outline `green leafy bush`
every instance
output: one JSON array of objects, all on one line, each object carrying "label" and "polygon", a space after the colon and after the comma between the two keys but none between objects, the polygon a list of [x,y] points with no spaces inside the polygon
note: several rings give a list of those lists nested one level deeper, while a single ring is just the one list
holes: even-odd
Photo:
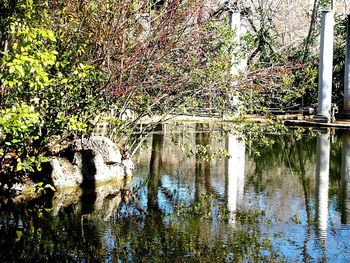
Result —
[{"label": "green leafy bush", "polygon": [[45,158],[41,157],[47,153],[49,141],[57,137],[61,140],[66,137],[79,135],[87,132],[88,122],[105,104],[104,97],[99,91],[101,76],[95,68],[85,63],[79,58],[73,56],[71,50],[65,50],[62,46],[71,39],[63,38],[58,31],[54,31],[54,17],[48,13],[48,7],[46,1],[19,1],[17,6],[16,13],[6,19],[7,31],[6,48],[0,57],[0,76],[1,92],[0,107],[1,111],[0,144],[6,146],[1,152],[1,167],[5,165],[16,171],[33,171]]},{"label": "green leafy bush", "polygon": [[35,110],[33,106],[29,106],[24,103],[20,104],[17,104],[9,108],[0,111],[0,161],[0,168],[4,169],[6,165],[11,169],[15,169],[17,171],[33,171],[34,167],[41,169],[40,168],[40,163],[46,159],[42,155],[37,155],[37,151],[32,146],[33,142],[39,138],[39,130],[41,123],[39,115]]}]

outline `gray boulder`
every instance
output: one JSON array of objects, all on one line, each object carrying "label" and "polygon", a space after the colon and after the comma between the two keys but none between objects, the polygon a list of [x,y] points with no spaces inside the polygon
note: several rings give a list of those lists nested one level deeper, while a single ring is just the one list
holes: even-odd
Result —
[{"label": "gray boulder", "polygon": [[120,163],[122,162],[122,158],[120,153],[113,142],[108,138],[103,136],[91,136],[93,137],[80,139],[73,142],[73,148],[75,151],[92,150],[98,153],[102,156],[103,160],[106,164],[111,164]]},{"label": "gray boulder", "polygon": [[131,176],[133,165],[131,160],[122,160],[121,155],[119,151],[111,140],[106,137],[100,136],[94,136],[88,139],[78,140],[73,142],[69,155],[71,157],[52,157],[49,162],[51,173],[51,184],[57,189],[101,182],[116,180]]}]

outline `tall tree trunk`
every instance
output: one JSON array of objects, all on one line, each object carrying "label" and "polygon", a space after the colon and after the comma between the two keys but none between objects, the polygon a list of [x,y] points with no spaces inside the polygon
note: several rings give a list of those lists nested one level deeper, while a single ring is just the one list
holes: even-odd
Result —
[{"label": "tall tree trunk", "polygon": [[312,12],[310,24],[308,35],[306,41],[304,48],[304,53],[302,62],[305,63],[308,57],[312,38],[312,35],[315,27],[317,15],[317,11],[319,4],[319,0],[314,0],[313,10]]}]

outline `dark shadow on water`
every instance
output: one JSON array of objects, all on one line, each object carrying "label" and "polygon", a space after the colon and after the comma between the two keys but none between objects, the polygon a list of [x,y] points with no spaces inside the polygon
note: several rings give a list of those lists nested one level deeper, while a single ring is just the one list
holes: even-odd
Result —
[{"label": "dark shadow on water", "polygon": [[341,223],[344,224],[350,224],[350,134],[346,133],[342,135],[342,153],[341,176],[341,193],[340,197],[341,209]]},{"label": "dark shadow on water", "polygon": [[[33,200],[18,204],[14,204],[11,199],[5,202],[1,201],[0,202],[0,262],[29,262],[27,258],[31,258],[34,259],[36,254],[35,250],[42,250],[40,243],[35,241],[40,239],[39,229],[43,227],[40,222],[42,216],[42,212],[45,208],[49,208],[51,205],[51,198],[45,195]],[[39,262],[40,258],[36,258],[37,261],[29,261],[32,262]]]},{"label": "dark shadow on water", "polygon": [[[30,175],[30,179],[35,183],[41,183],[41,181],[45,185],[47,184],[53,186],[54,184],[51,175],[53,171],[53,169],[50,163],[48,162],[42,164],[42,168],[41,171],[39,171]],[[48,194],[52,196],[50,197],[52,197],[54,193],[47,188],[45,191],[47,195]]]},{"label": "dark shadow on water", "polygon": [[150,168],[148,181],[147,208],[153,210],[159,210],[158,199],[158,189],[161,184],[161,174],[162,156],[163,152],[164,136],[162,132],[163,130],[163,125],[160,124],[155,127],[155,132],[152,137],[152,150],[150,162]]},{"label": "dark shadow on water", "polygon": [[85,150],[81,152],[82,156],[82,169],[83,181],[81,185],[81,186],[83,190],[81,197],[81,213],[84,214],[88,214],[93,212],[94,210],[94,206],[97,196],[95,191],[96,185],[95,174],[96,176],[96,167],[94,161],[95,156],[93,151],[91,150]]},{"label": "dark shadow on water", "polygon": [[[200,148],[197,149],[195,157],[196,158],[195,169],[195,190],[196,188],[195,197],[195,201],[199,201],[201,197],[210,193],[211,191],[211,167],[210,162],[204,160]],[[205,149],[210,145],[211,141],[210,133],[208,132],[209,124],[196,124],[196,147],[201,146]]]}]

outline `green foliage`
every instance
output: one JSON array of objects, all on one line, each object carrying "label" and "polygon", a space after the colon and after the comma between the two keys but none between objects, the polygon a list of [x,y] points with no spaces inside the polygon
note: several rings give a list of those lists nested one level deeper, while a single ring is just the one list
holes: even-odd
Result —
[{"label": "green foliage", "polygon": [[[34,192],[35,194],[39,195],[43,192],[46,192],[48,189],[55,192],[56,190],[52,185],[48,184],[44,184],[43,182],[40,182],[38,183],[34,185],[36,186],[30,187],[30,190]],[[51,211],[51,209],[48,209],[48,211]]]},{"label": "green foliage", "polygon": [[[58,51],[57,42],[55,34],[51,29],[46,29],[52,22],[47,14],[41,10],[40,19],[30,20],[34,11],[31,6],[24,5],[26,8],[26,19],[14,19],[10,25],[10,34],[12,38],[9,49],[3,58],[3,69],[0,76],[5,90],[5,94],[2,107],[21,101],[34,105],[41,117],[45,123],[46,132],[50,135],[64,132],[65,131],[83,131],[86,127],[86,121],[96,109],[96,104],[102,101],[95,98],[97,97],[95,84],[98,84],[98,75],[91,66],[82,63],[78,61],[70,60],[69,52],[63,53]],[[11,96],[6,94],[11,92]]]},{"label": "green foliage", "polygon": [[[12,150],[6,148],[2,155],[2,161],[13,158],[17,171],[33,171],[35,166],[39,167],[40,162],[47,160],[41,156],[48,150],[47,145],[54,136],[62,137],[79,134],[86,133],[88,129],[88,122],[97,112],[105,107],[104,96],[99,93],[98,89],[101,78],[100,74],[91,66],[73,56],[70,50],[62,50],[62,41],[70,41],[57,38],[62,37],[54,30],[54,21],[48,12],[47,6],[44,2],[34,1],[19,1],[17,8],[17,13],[7,19],[8,28],[7,32],[8,36],[7,48],[1,58],[0,78],[2,88],[0,106],[2,110],[1,114],[2,124],[0,128],[2,136],[0,143],[12,147]],[[16,155],[5,155],[10,151],[16,151]],[[11,161],[7,160],[10,166]],[[23,125],[19,124],[23,121]]]},{"label": "green foliage", "polygon": [[36,150],[31,147],[33,140],[37,140],[39,137],[39,129],[41,122],[38,114],[35,110],[33,106],[29,106],[24,103],[15,105],[11,108],[5,109],[0,111],[0,145],[1,147],[0,152],[1,168],[4,169],[3,162],[9,164],[8,159],[14,158],[15,159],[12,164],[16,171],[33,171],[34,167],[40,169],[40,163],[47,159],[38,154]]},{"label": "green foliage", "polygon": [[[186,113],[204,108],[227,113],[266,113],[271,106],[283,111],[285,107],[294,107],[306,89],[312,90],[316,74],[314,68],[289,63],[286,55],[276,51],[276,28],[261,10],[256,14],[262,23],[261,28],[242,38],[242,49],[238,50],[234,30],[229,29],[227,20],[205,14],[207,8],[204,0],[174,2],[156,8],[153,1],[130,0],[124,1],[70,1],[20,0],[13,4],[6,0],[5,12],[1,13],[0,63],[0,108],[7,111],[14,105],[29,105],[39,120],[32,124],[33,131],[29,133],[25,148],[16,148],[17,154],[4,156],[14,159],[17,169],[27,171],[34,160],[21,157],[47,155],[50,151],[47,146],[55,138],[60,140],[88,134],[99,116],[103,120],[109,120],[112,125],[111,131],[116,138],[132,138],[131,134],[138,128],[137,123],[143,117],[165,116],[169,114]],[[248,56],[255,63],[247,74],[232,77],[229,72],[233,62]],[[216,156],[227,156],[225,152],[216,151],[200,144],[193,153],[209,161]],[[132,112],[133,118],[125,118],[126,112]],[[102,114],[113,108],[108,118]],[[7,137],[3,137],[1,144],[7,143]],[[237,98],[240,103],[232,103]]]},{"label": "green foliage", "polygon": [[[9,109],[1,110],[1,116],[0,120],[1,130],[1,137],[3,140],[7,139],[4,145],[14,146],[14,148],[22,149],[27,145],[22,141],[27,136],[35,139],[39,138],[36,130],[39,123],[39,115],[35,111],[33,106],[29,106],[24,103],[21,105],[15,105]],[[10,137],[10,139],[5,137]]]},{"label": "green foliage", "polygon": [[[233,42],[234,32],[228,29],[227,21],[203,20],[198,14],[203,8],[203,1],[186,1],[182,4],[166,5],[158,10],[152,8],[153,2],[135,1],[126,1],[122,4],[118,2],[90,1],[79,4],[73,1],[58,1],[52,2],[36,0],[30,1],[20,0],[15,7],[15,12],[6,18],[2,29],[8,38],[0,46],[6,46],[2,53],[0,75],[2,89],[0,107],[6,109],[17,103],[23,102],[34,107],[39,116],[41,125],[38,129],[40,138],[32,139],[38,152],[45,152],[47,144],[55,135],[63,138],[72,135],[79,135],[89,132],[95,116],[110,108],[115,109],[109,118],[114,125],[112,129],[114,134],[130,134],[136,126],[137,120],[147,115],[151,116],[184,111],[189,107],[216,107],[219,111],[228,105],[226,97],[232,92],[229,70],[231,63],[230,53],[236,43]],[[123,116],[130,110],[135,118],[125,120]],[[152,19],[151,28],[147,29],[147,19]],[[198,21],[189,22],[190,16],[197,17]],[[145,15],[145,20],[139,15]]]}]

